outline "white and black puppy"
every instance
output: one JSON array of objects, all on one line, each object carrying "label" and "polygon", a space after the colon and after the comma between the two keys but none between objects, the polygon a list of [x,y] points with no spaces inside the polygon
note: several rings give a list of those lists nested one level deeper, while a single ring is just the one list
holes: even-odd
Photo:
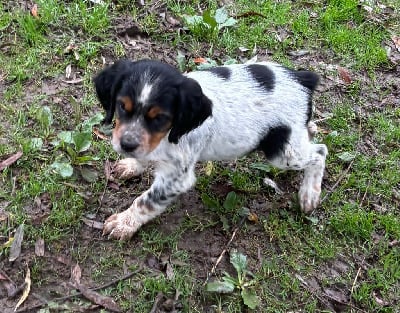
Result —
[{"label": "white and black puppy", "polygon": [[116,113],[116,122],[112,138],[113,148],[127,158],[119,161],[118,168],[131,176],[141,174],[150,161],[155,165],[155,178],[150,188],[135,200],[129,209],[111,216],[105,222],[103,233],[118,239],[129,239],[142,225],[162,213],[175,198],[195,185],[195,164],[199,161],[235,159],[255,150],[262,150],[265,154],[267,162],[281,169],[304,170],[304,177],[299,192],[300,206],[304,212],[309,212],[318,206],[327,150],[326,145],[310,143],[309,128],[312,110],[312,95],[319,79],[317,74],[307,71],[294,71],[274,63],[261,63],[224,66],[182,74],[172,66],[157,61],[145,60],[134,62],[122,59],[101,72],[94,80],[98,96],[107,114],[105,122],[110,123]]}]

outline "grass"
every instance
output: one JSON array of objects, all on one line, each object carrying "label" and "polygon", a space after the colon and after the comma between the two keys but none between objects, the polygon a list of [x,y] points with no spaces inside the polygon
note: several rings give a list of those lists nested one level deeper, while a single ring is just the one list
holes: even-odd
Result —
[{"label": "grass", "polygon": [[[218,8],[217,1],[166,1],[164,9],[182,22],[183,31],[163,26],[158,7],[152,8],[152,2],[139,7],[131,1],[105,1],[105,6],[79,0],[65,2],[37,0],[39,18],[33,17],[25,7],[1,2],[0,7],[0,152],[1,158],[20,150],[25,154],[17,162],[0,173],[0,207],[9,213],[8,223],[0,222],[0,245],[5,243],[19,224],[26,224],[23,249],[31,262],[33,288],[50,288],[64,279],[69,280],[69,269],[57,268],[57,263],[30,254],[38,237],[45,239],[47,252],[59,255],[67,254],[84,269],[85,281],[98,285],[137,267],[137,263],[152,264],[137,275],[102,291],[116,300],[126,312],[149,312],[159,291],[172,300],[178,289],[181,312],[243,312],[245,308],[239,293],[219,295],[207,293],[203,285],[205,277],[245,212],[255,213],[256,221],[246,221],[240,228],[232,244],[246,255],[255,280],[254,290],[260,300],[257,312],[328,312],[337,302],[328,296],[331,290],[339,291],[346,312],[395,312],[399,311],[400,249],[399,189],[400,185],[400,111],[395,102],[399,80],[387,74],[394,70],[384,50],[393,34],[399,35],[399,12],[394,1],[382,1],[392,11],[373,5],[371,15],[356,0],[332,1],[236,1],[225,7],[237,24],[210,31],[207,26],[190,29],[183,18],[201,14],[198,8],[209,9],[212,17]],[[82,223],[81,218],[90,214],[100,221],[107,215],[100,210],[97,200],[104,195],[104,209],[120,210],[123,200],[141,193],[149,185],[146,176],[115,191],[106,186],[103,162],[118,158],[108,143],[93,136],[88,149],[81,152],[73,151],[75,144],[54,145],[61,132],[76,130],[99,110],[90,78],[102,67],[102,56],[109,61],[132,54],[136,59],[153,52],[131,49],[122,39],[115,36],[115,25],[122,15],[130,15],[150,36],[147,41],[167,48],[156,56],[175,58],[178,50],[185,52],[188,68],[194,68],[194,57],[208,57],[220,64],[232,59],[241,62],[257,54],[259,58],[279,61],[290,67],[312,68],[319,72],[327,89],[316,94],[315,101],[320,129],[317,140],[327,144],[329,151],[321,206],[310,218],[299,213],[295,195],[299,182],[299,176],[266,167],[261,156],[256,154],[231,162],[199,165],[198,181],[192,197],[199,201],[190,208],[172,207],[169,212],[142,229],[131,242],[119,243],[108,241]],[[69,178],[62,178],[52,166],[55,161],[69,161],[74,171]],[[66,85],[65,70],[69,64],[82,83]],[[262,182],[265,175],[274,180],[286,193],[280,196]],[[336,70],[337,64],[349,70],[352,84],[343,84]],[[203,234],[215,240],[187,248],[185,243]],[[0,262],[9,275],[13,273],[6,260],[9,250],[1,245]],[[89,183],[82,175],[83,166],[98,176]],[[232,273],[232,268],[222,263],[216,272],[220,277],[224,271]],[[307,55],[297,58],[289,53],[307,50]],[[75,52],[64,52],[71,41],[76,45]],[[39,203],[46,195],[50,198],[51,207]],[[377,23],[373,16],[384,19],[386,23]],[[116,201],[106,202],[107,198],[115,194]],[[21,272],[12,278],[22,281]],[[49,272],[61,280],[55,283]],[[166,273],[167,263],[173,272]],[[79,160],[91,161],[83,165]]]}]

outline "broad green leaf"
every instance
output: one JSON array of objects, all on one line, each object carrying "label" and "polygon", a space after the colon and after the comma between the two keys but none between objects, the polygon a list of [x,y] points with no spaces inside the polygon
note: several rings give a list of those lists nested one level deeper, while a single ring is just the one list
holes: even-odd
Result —
[{"label": "broad green leaf", "polygon": [[230,256],[230,262],[234,267],[236,270],[238,274],[238,276],[242,276],[242,274],[246,271],[247,267],[247,257],[244,255],[240,253],[235,249],[231,251]]},{"label": "broad green leaf", "polygon": [[245,305],[247,306],[251,309],[255,309],[259,304],[259,299],[253,290],[243,289],[241,293],[242,298]]},{"label": "broad green leaf", "polygon": [[205,193],[201,195],[202,202],[209,208],[212,209],[216,209],[220,207],[220,205],[218,201],[210,197],[206,194]]},{"label": "broad green leaf", "polygon": [[267,165],[269,164],[263,163],[253,163],[255,164],[251,164],[250,167],[256,169],[266,172],[270,172],[271,170],[271,166]]},{"label": "broad green leaf", "polygon": [[184,19],[187,25],[188,24],[190,26],[194,26],[203,23],[203,17],[201,16],[196,15],[192,16],[185,16]]},{"label": "broad green leaf", "polygon": [[232,211],[235,209],[238,204],[238,197],[236,193],[232,191],[230,192],[229,192],[223,204],[223,207],[228,210]]},{"label": "broad green leaf", "polygon": [[91,117],[87,120],[82,123],[82,132],[91,132],[93,127],[94,126],[101,123],[103,121],[104,117],[99,111],[98,113]]},{"label": "broad green leaf", "polygon": [[223,23],[218,25],[218,28],[221,29],[224,27],[230,27],[236,24],[237,21],[234,18],[230,17]]},{"label": "broad green leaf", "polygon": [[32,138],[30,141],[30,145],[29,145],[31,150],[40,150],[42,148],[43,144],[43,140],[40,138]]},{"label": "broad green leaf", "polygon": [[74,143],[73,142],[73,132],[71,131],[63,131],[59,133],[58,132],[57,137],[60,139],[64,142],[70,144]]},{"label": "broad green leaf", "polygon": [[77,152],[83,152],[89,149],[91,145],[92,137],[92,136],[91,132],[74,132],[73,135],[73,141]]},{"label": "broad green leaf", "polygon": [[207,24],[213,29],[216,27],[217,27],[217,23],[216,19],[212,16],[210,10],[205,10],[202,17],[203,17],[203,22]]},{"label": "broad green leaf", "polygon": [[225,281],[213,281],[215,282],[211,282],[207,283],[206,287],[206,291],[212,292],[225,293],[231,293],[234,291],[235,287],[233,284]]},{"label": "broad green leaf", "polygon": [[215,20],[218,24],[222,24],[227,21],[228,17],[228,15],[227,11],[225,7],[220,7],[222,8],[217,9],[215,13]]},{"label": "broad green leaf", "polygon": [[337,155],[339,159],[340,159],[345,162],[349,162],[353,160],[356,156],[355,154],[348,152],[343,152]]},{"label": "broad green leaf", "polygon": [[44,106],[38,111],[37,116],[37,118],[40,123],[46,128],[52,125],[53,121],[53,118],[51,110],[48,106]]},{"label": "broad green leaf", "polygon": [[64,178],[66,178],[72,176],[73,172],[73,169],[70,163],[64,162],[53,162],[55,163],[51,164],[51,168],[53,169]]},{"label": "broad green leaf", "polygon": [[98,172],[93,169],[88,168],[84,167],[80,169],[80,172],[82,176],[87,182],[91,183],[97,180],[98,176]]}]

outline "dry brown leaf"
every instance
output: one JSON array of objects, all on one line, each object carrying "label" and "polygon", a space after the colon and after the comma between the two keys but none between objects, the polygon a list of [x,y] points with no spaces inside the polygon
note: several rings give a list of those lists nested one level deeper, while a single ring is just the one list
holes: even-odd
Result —
[{"label": "dry brown leaf", "polygon": [[339,76],[346,84],[350,84],[352,81],[349,71],[346,68],[340,67],[337,68]]},{"label": "dry brown leaf", "polygon": [[166,276],[168,280],[172,280],[174,277],[174,273],[173,268],[170,262],[167,262],[166,265]]},{"label": "dry brown leaf", "polygon": [[39,18],[38,13],[38,8],[37,4],[34,4],[32,8],[31,9],[31,13],[33,17],[38,18]]},{"label": "dry brown leaf", "polygon": [[35,254],[38,256],[44,256],[45,248],[44,243],[44,239],[42,238],[38,238],[35,244]]},{"label": "dry brown leaf", "polygon": [[110,138],[106,135],[99,131],[99,129],[94,127],[93,129],[93,133],[99,138],[103,140],[109,140]]},{"label": "dry brown leaf", "polygon": [[116,302],[110,297],[101,295],[101,294],[95,291],[89,289],[85,286],[81,284],[77,283],[73,283],[74,287],[78,289],[86,299],[107,309],[113,312],[122,312],[122,311]]},{"label": "dry brown leaf", "polygon": [[30,273],[29,267],[27,267],[27,270],[25,280],[25,285],[23,293],[14,310],[14,312],[19,308],[21,304],[25,301],[29,294],[31,286],[31,282]]},{"label": "dry brown leaf", "polygon": [[395,45],[396,49],[400,52],[400,38],[399,36],[393,35],[391,38]]},{"label": "dry brown leaf", "polygon": [[0,171],[16,162],[23,154],[23,152],[21,151],[19,151],[0,163]]},{"label": "dry brown leaf", "polygon": [[251,212],[247,215],[249,216],[247,217],[249,221],[256,223],[260,222],[259,221],[258,215],[255,213]]},{"label": "dry brown leaf", "polygon": [[104,171],[107,182],[108,181],[111,179],[112,163],[108,160],[106,160],[104,166]]},{"label": "dry brown leaf", "polygon": [[21,245],[23,240],[24,230],[24,224],[21,224],[17,229],[15,234],[14,239],[11,245],[9,257],[9,261],[12,262],[16,260],[20,255],[21,251]]},{"label": "dry brown leaf", "polygon": [[194,63],[198,64],[202,64],[207,63],[207,60],[205,58],[199,57],[194,59]]},{"label": "dry brown leaf", "polygon": [[72,268],[71,269],[71,281],[75,284],[80,284],[81,273],[81,269],[78,263]]},{"label": "dry brown leaf", "polygon": [[82,222],[83,220],[84,224],[92,228],[102,230],[103,228],[103,223],[93,220],[83,217],[82,218]]},{"label": "dry brown leaf", "polygon": [[72,71],[72,67],[70,63],[69,66],[68,64],[65,70],[65,77],[68,79],[70,79]]}]

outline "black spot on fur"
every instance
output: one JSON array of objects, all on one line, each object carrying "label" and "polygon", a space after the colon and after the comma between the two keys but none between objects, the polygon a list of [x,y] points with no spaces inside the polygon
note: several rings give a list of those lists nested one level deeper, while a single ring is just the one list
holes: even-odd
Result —
[{"label": "black spot on fur", "polygon": [[287,69],[288,72],[290,76],[303,86],[309,90],[309,96],[308,103],[307,116],[306,125],[311,120],[312,112],[312,94],[313,92],[316,88],[319,82],[319,75],[313,72],[309,71],[297,71],[289,69]]},{"label": "black spot on fur", "polygon": [[283,152],[284,148],[288,141],[291,133],[291,128],[285,125],[280,125],[269,129],[265,137],[260,141],[259,148],[261,150],[265,153],[266,158],[272,160]]},{"label": "black spot on fur", "polygon": [[298,82],[303,86],[310,90],[310,91],[314,91],[318,84],[319,80],[319,75],[313,72],[309,71],[299,71],[289,70],[291,76]]},{"label": "black spot on fur", "polygon": [[318,148],[316,152],[322,156],[324,156],[325,158],[326,152],[326,151],[324,147],[319,147],[321,148]]},{"label": "black spot on fur", "polygon": [[211,72],[221,78],[227,80],[229,79],[231,75],[231,71],[229,68],[220,66],[218,67],[213,67],[205,70]]},{"label": "black spot on fur", "polygon": [[271,91],[274,89],[275,83],[275,76],[272,70],[271,70],[266,66],[258,64],[252,64],[247,66],[248,70],[255,80],[259,83],[260,87],[262,87],[267,91]]}]

